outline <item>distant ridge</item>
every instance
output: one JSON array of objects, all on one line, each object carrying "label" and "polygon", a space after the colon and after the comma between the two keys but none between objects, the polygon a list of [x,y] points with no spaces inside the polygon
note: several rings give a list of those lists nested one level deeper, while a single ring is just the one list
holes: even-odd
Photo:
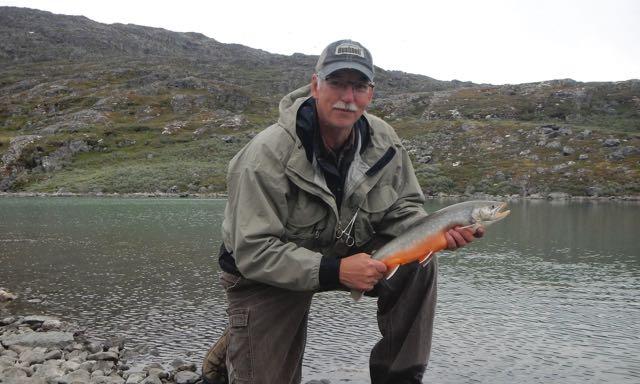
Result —
[{"label": "distant ridge", "polygon": [[[128,24],[102,24],[81,16],[68,16],[24,8],[0,7],[0,192],[151,193],[223,193],[226,189],[225,169],[230,158],[257,132],[276,122],[278,101],[287,93],[309,82],[317,57],[298,53],[288,56],[235,44],[224,44],[198,33],[184,33]],[[411,155],[418,178],[426,194],[552,196],[577,195],[600,196],[640,195],[640,81],[585,83],[564,79],[500,86],[457,81],[441,81],[426,76],[376,68],[375,96],[368,110],[393,125]]]}]

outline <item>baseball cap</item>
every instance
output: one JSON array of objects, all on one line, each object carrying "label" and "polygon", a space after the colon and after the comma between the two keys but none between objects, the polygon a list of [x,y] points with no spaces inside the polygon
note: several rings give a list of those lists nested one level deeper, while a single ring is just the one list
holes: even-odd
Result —
[{"label": "baseball cap", "polygon": [[316,65],[316,73],[323,79],[335,71],[342,69],[353,69],[358,71],[365,75],[372,82],[374,78],[374,68],[371,55],[368,49],[367,49],[359,43],[351,40],[340,40],[330,44],[325,48],[320,56]]}]

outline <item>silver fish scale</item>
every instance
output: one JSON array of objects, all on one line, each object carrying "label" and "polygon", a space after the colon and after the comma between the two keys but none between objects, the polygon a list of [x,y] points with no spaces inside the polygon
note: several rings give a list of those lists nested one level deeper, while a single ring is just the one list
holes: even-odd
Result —
[{"label": "silver fish scale", "polygon": [[496,201],[489,201],[475,200],[454,204],[441,209],[427,216],[416,223],[404,234],[397,237],[379,249],[372,257],[378,260],[383,259],[389,255],[411,246],[422,240],[426,237],[433,235],[443,230],[451,228],[455,226],[466,226],[475,224],[472,214],[474,210],[485,206],[489,207],[501,203]]}]

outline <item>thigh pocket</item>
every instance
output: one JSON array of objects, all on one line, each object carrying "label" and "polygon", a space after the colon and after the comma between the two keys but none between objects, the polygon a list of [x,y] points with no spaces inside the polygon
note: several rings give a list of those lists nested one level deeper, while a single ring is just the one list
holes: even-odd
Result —
[{"label": "thigh pocket", "polygon": [[228,367],[230,376],[240,382],[252,380],[253,375],[252,349],[249,328],[249,309],[234,309],[229,312],[229,336],[230,338],[227,353],[227,358],[230,363]]}]

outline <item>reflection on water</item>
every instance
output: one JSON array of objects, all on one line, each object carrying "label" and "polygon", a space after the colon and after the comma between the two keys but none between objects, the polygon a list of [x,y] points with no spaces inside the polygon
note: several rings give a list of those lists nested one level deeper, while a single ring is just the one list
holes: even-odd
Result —
[{"label": "reflection on water", "polygon": [[[574,383],[634,383],[640,380],[639,336],[640,247],[636,241],[640,210],[638,203],[604,202],[514,202],[511,217],[489,229],[486,238],[455,252],[443,252],[440,256],[439,298],[432,355],[425,381],[444,383],[528,383],[551,382]],[[141,356],[141,360],[169,361],[176,356],[199,364],[204,353],[225,326],[224,297],[216,281],[217,265],[214,258],[225,201],[218,200],[187,200],[60,198],[54,199],[0,198],[0,284],[20,295],[20,300],[0,307],[0,314],[50,313],[79,322],[97,335],[125,335],[129,345],[144,346],[153,357]],[[346,292],[330,292],[317,295],[312,307],[304,368],[305,380],[327,378],[333,382],[368,383],[368,353],[378,337],[373,298],[354,303]],[[452,201],[429,201],[427,210],[432,211]],[[43,303],[27,303],[29,298],[40,299]]]}]

